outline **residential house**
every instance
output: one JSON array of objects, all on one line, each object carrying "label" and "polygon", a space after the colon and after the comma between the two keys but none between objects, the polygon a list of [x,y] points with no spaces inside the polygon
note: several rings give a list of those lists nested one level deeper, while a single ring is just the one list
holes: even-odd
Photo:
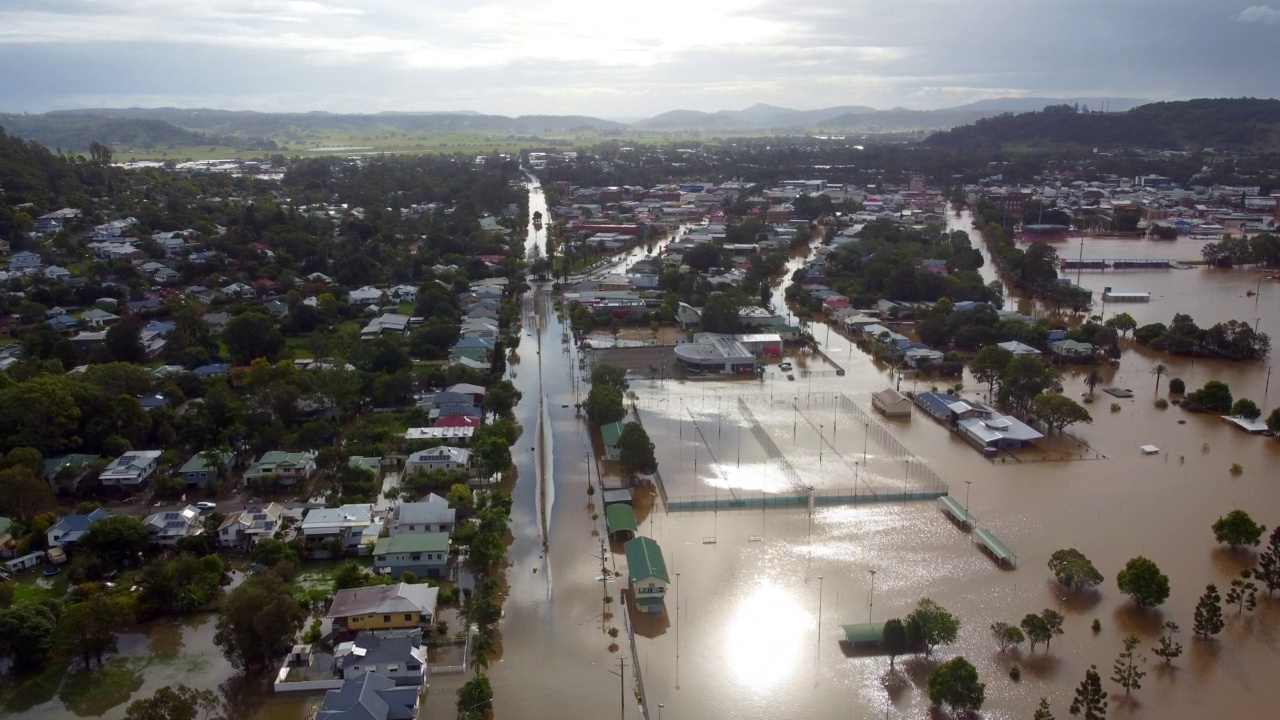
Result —
[{"label": "residential house", "polygon": [[617,461],[621,459],[621,449],[619,445],[619,441],[622,431],[622,424],[619,422],[613,422],[601,426],[600,428],[604,449],[606,459]]},{"label": "residential house", "polygon": [[460,414],[445,417],[450,418],[461,418],[467,421],[474,421],[475,425],[470,424],[470,422],[441,425],[437,423],[430,427],[424,428],[410,428],[406,430],[405,435],[406,440],[415,441],[439,441],[450,446],[465,446],[469,444],[479,423],[478,418]]},{"label": "residential house", "polygon": [[72,273],[65,268],[55,265],[50,265],[42,270],[44,277],[51,280],[64,281],[71,277]]},{"label": "residential house", "polygon": [[212,363],[206,365],[198,366],[192,371],[194,375],[203,379],[226,376],[230,369],[230,365],[226,363]]},{"label": "residential house", "polygon": [[120,319],[120,316],[95,307],[85,311],[80,316],[80,321],[85,323],[89,326],[95,328],[104,328],[114,323]]},{"label": "residential house", "polygon": [[358,634],[354,640],[337,644],[334,649],[334,670],[345,680],[354,680],[368,673],[374,673],[391,680],[397,685],[423,685],[427,664],[427,649],[418,634],[408,635],[382,636],[366,631]]},{"label": "residential house", "polygon": [[201,452],[194,455],[179,469],[177,474],[188,488],[204,488],[207,482],[218,477],[220,464],[222,472],[225,472],[231,467],[234,456],[231,452],[214,453],[212,459],[208,454]]},{"label": "residential house", "polygon": [[450,540],[448,532],[431,532],[427,533],[401,534],[378,539],[373,551],[373,564],[376,572],[389,574],[392,578],[399,578],[404,572],[409,571],[421,577],[439,578],[445,575],[449,552]]},{"label": "residential house", "polygon": [[247,298],[256,296],[256,290],[249,285],[239,282],[234,282],[222,288],[222,293],[229,297],[240,298]]},{"label": "residential house", "polygon": [[461,427],[476,428],[480,426],[480,418],[459,414],[437,417],[432,423],[432,428],[442,428]]},{"label": "residential house", "polygon": [[271,451],[263,454],[261,458],[247,469],[243,476],[247,480],[270,474],[278,475],[282,485],[293,485],[303,480],[309,479],[316,469],[314,452],[301,452],[291,453],[283,451]]},{"label": "residential house", "polygon": [[404,302],[412,303],[416,301],[418,290],[416,286],[404,284],[400,284],[392,287],[387,291],[387,295],[390,300],[397,303]]},{"label": "residential house", "polygon": [[334,629],[338,631],[377,631],[421,629],[433,625],[436,612],[438,589],[424,583],[414,584],[396,584],[344,589],[337,591],[327,613]]},{"label": "residential house", "polygon": [[40,256],[34,252],[26,251],[21,251],[10,256],[9,263],[9,272],[18,274],[29,272],[41,267],[42,263]]},{"label": "residential house", "polygon": [[100,508],[87,514],[71,513],[60,518],[46,532],[47,547],[54,548],[61,547],[72,544],[80,539],[84,532],[94,523],[111,516],[107,510]]},{"label": "residential house", "polygon": [[624,553],[627,560],[629,584],[631,599],[637,609],[643,612],[659,612],[663,611],[665,593],[670,580],[660,546],[648,537],[641,536],[624,543]]},{"label": "residential house", "polygon": [[175,282],[182,276],[178,272],[170,268],[166,267],[154,273],[153,278],[156,283],[164,285],[170,284]]},{"label": "residential house", "polygon": [[182,233],[176,232],[163,232],[152,235],[152,240],[156,242],[164,252],[166,257],[172,258],[178,257],[184,253],[186,249],[186,242]]},{"label": "residential house", "polygon": [[910,417],[912,413],[912,401],[896,389],[888,388],[872,394],[872,407],[886,416],[891,417]]},{"label": "residential house", "polygon": [[261,539],[273,537],[280,528],[285,508],[273,502],[266,506],[252,506],[240,511],[230,513],[218,528],[218,542],[225,547],[250,547]]},{"label": "residential house", "polygon": [[361,331],[361,340],[373,339],[383,334],[388,334],[394,336],[404,336],[409,329],[412,318],[407,315],[392,313],[385,313],[378,317],[372,318],[369,322]]},{"label": "residential house", "polygon": [[446,499],[432,492],[423,502],[401,502],[392,511],[386,525],[389,534],[392,538],[403,534],[426,533],[449,533],[453,529],[456,519],[456,510],[450,506]]},{"label": "residential house", "polygon": [[365,532],[373,521],[373,504],[348,504],[335,508],[317,508],[308,512],[299,527],[299,531],[302,537],[308,540],[323,540],[338,539],[345,549],[359,549]]},{"label": "residential house", "polygon": [[479,338],[460,338],[450,350],[450,359],[465,357],[479,361],[485,361],[489,359],[494,343],[493,341]]},{"label": "residential house", "polygon": [[288,304],[285,300],[277,298],[263,304],[263,306],[272,317],[278,319],[284,318],[288,314],[289,310]]},{"label": "residential house", "polygon": [[142,451],[131,451],[113,460],[99,475],[99,480],[102,485],[110,487],[135,488],[139,487],[148,481],[156,470],[162,451],[156,450],[144,450]]},{"label": "residential house", "polygon": [[454,393],[464,395],[469,395],[472,402],[477,405],[482,405],[486,392],[486,388],[482,386],[468,383],[458,383],[446,388],[444,392]]},{"label": "residential house", "polygon": [[1037,357],[1041,355],[1040,351],[1033,347],[1017,341],[1000,342],[996,345],[1009,351],[1015,356],[1026,356]]},{"label": "residential house", "polygon": [[460,448],[443,446],[426,449],[410,454],[406,460],[405,467],[405,474],[412,474],[419,470],[427,471],[442,470],[464,470],[469,467],[470,459],[470,451]]},{"label": "residential house", "polygon": [[306,281],[319,283],[325,285],[329,285],[334,282],[333,278],[317,271],[305,276]]},{"label": "residential house", "polygon": [[182,538],[203,534],[202,517],[200,511],[193,506],[189,505],[180,510],[167,511],[153,514],[147,517],[144,522],[150,544],[166,547],[174,547]]},{"label": "residential house", "polygon": [[314,715],[314,720],[413,720],[418,717],[419,688],[412,686],[398,686],[395,681],[374,672],[366,672],[353,679],[345,681],[340,688],[328,690]]},{"label": "residential house", "polygon": [[1064,339],[1049,343],[1050,352],[1057,361],[1072,361],[1090,358],[1094,352],[1094,346],[1089,343],[1078,342],[1070,339]]},{"label": "residential house", "polygon": [[55,492],[77,492],[80,483],[92,470],[92,463],[99,459],[99,455],[81,454],[65,454],[44,460],[44,478],[48,481]]},{"label": "residential house", "polygon": [[382,290],[369,286],[365,286],[358,289],[351,291],[348,296],[348,304],[358,306],[365,306],[377,304],[382,301],[384,294]]}]

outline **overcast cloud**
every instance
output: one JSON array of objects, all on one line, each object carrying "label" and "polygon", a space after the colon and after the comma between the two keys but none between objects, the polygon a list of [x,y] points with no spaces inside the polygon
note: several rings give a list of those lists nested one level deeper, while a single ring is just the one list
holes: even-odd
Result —
[{"label": "overcast cloud", "polygon": [[1265,5],[1195,0],[660,0],[632,3],[595,0],[282,0],[2,0],[0,9],[0,111],[164,105],[237,109],[372,112],[384,110],[469,110],[505,114],[583,114],[604,117],[642,117],[678,108],[714,111],[764,102],[800,108],[848,104],[928,109],[999,96],[1122,96],[1161,99],[1236,96],[1274,97],[1280,92],[1279,9]]}]

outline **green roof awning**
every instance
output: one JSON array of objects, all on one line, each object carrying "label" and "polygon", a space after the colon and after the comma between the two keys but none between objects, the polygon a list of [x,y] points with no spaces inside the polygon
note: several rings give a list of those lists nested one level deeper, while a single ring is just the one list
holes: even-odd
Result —
[{"label": "green roof awning", "polygon": [[938,498],[939,504],[943,510],[957,521],[963,524],[972,525],[976,524],[975,520],[962,505],[949,496],[942,496]]},{"label": "green roof awning", "polygon": [[637,532],[638,527],[634,511],[631,506],[624,503],[615,503],[605,508],[607,530],[610,535],[622,531]]},{"label": "green roof awning", "polygon": [[628,565],[629,580],[633,583],[648,577],[656,577],[669,584],[670,580],[660,547],[656,542],[649,538],[641,536],[633,539],[624,544],[624,551]]},{"label": "green roof awning", "polygon": [[1016,562],[1016,556],[1010,548],[1009,548],[989,531],[983,528],[974,529],[974,535],[983,546],[986,547],[999,562],[1007,562],[1012,563]]},{"label": "green roof awning", "polygon": [[847,640],[850,644],[865,644],[870,643],[879,644],[883,643],[884,629],[884,623],[847,624],[842,626]]},{"label": "green roof awning", "polygon": [[619,439],[622,432],[622,424],[618,422],[612,422],[600,427],[603,442],[607,446],[612,446],[617,445]]},{"label": "green roof awning", "polygon": [[449,534],[441,531],[431,533],[415,533],[379,538],[373,552],[374,557],[395,553],[448,552],[450,544]]}]

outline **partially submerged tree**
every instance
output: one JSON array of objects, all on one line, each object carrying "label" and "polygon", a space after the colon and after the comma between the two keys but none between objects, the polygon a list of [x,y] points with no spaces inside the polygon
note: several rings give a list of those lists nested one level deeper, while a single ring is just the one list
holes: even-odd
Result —
[{"label": "partially submerged tree", "polygon": [[1225,624],[1221,604],[1221,598],[1215,585],[1209,584],[1197,603],[1194,610],[1193,633],[1205,639],[1222,631]]},{"label": "partially submerged tree", "polygon": [[1011,647],[1016,647],[1026,640],[1023,632],[1019,627],[1003,622],[995,622],[990,627],[991,632],[1002,654]]},{"label": "partially submerged tree", "polygon": [[1247,569],[1242,571],[1240,577],[1231,580],[1230,587],[1225,597],[1226,604],[1236,606],[1238,616],[1246,610],[1252,612],[1256,607],[1257,586],[1252,580],[1252,572]]},{"label": "partially submerged tree", "polygon": [[1274,592],[1280,589],[1280,527],[1276,527],[1268,537],[1268,543],[1258,557],[1257,566],[1255,570],[1255,576],[1267,589],[1269,598],[1273,596]]},{"label": "partially submerged tree", "polygon": [[1065,587],[1072,590],[1081,590],[1093,588],[1103,582],[1104,578],[1088,558],[1074,548],[1055,550],[1048,563],[1048,567],[1054,574],[1058,582]]},{"label": "partially submerged tree", "polygon": [[1077,688],[1069,710],[1071,715],[1081,717],[1085,720],[1105,720],[1108,706],[1107,699],[1108,695],[1106,691],[1102,689],[1101,680],[1096,665],[1091,665],[1087,671],[1084,679]]},{"label": "partially submerged tree", "polygon": [[1257,524],[1248,513],[1239,509],[1235,509],[1215,521],[1212,527],[1215,538],[1219,543],[1227,544],[1234,550],[1244,546],[1257,546],[1260,542],[1262,535],[1266,530],[1265,526]]},{"label": "partially submerged tree", "polygon": [[924,648],[927,657],[931,657],[934,649],[939,645],[952,644],[956,639],[961,625],[958,618],[929,598],[923,598],[918,603],[916,608],[906,619],[909,637],[913,640],[912,644],[918,644]]},{"label": "partially submerged tree", "polygon": [[1180,631],[1179,625],[1171,621],[1166,621],[1162,627],[1162,632],[1158,647],[1151,652],[1164,660],[1167,665],[1182,654],[1182,645],[1174,640],[1174,636]]},{"label": "partially submerged tree", "polygon": [[930,701],[936,706],[949,706],[955,711],[974,712],[980,709],[985,699],[985,684],[980,681],[975,667],[963,657],[956,657],[934,669],[929,675],[927,681],[927,688]]},{"label": "partially submerged tree", "polygon": [[1151,608],[1159,606],[1169,597],[1170,591],[1169,580],[1154,562],[1142,556],[1138,556],[1128,561],[1125,566],[1116,577],[1118,589],[1129,596],[1138,607]]},{"label": "partially submerged tree", "polygon": [[1136,636],[1130,635],[1124,639],[1124,649],[1117,658],[1113,666],[1113,675],[1111,679],[1125,689],[1126,697],[1133,690],[1141,688],[1141,680],[1147,673],[1139,667],[1147,662],[1145,657],[1135,652],[1140,642]]},{"label": "partially submerged tree", "polygon": [[1030,410],[1033,415],[1041,420],[1051,429],[1056,429],[1061,433],[1067,426],[1077,423],[1092,424],[1092,418],[1089,412],[1081,405],[1065,395],[1055,394],[1040,394],[1033,399]]},{"label": "partially submerged tree", "polygon": [[220,704],[218,696],[211,690],[195,690],[185,685],[179,684],[172,687],[160,687],[151,698],[141,698],[130,703],[126,711],[125,720],[224,720],[217,714]]},{"label": "partially submerged tree", "polygon": [[894,671],[896,658],[908,650],[908,635],[906,626],[901,619],[894,618],[887,621],[883,629],[883,651],[890,656],[890,671]]}]

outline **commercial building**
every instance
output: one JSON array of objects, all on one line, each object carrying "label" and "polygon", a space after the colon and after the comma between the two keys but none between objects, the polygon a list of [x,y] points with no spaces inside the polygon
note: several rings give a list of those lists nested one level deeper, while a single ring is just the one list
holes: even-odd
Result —
[{"label": "commercial building", "polygon": [[675,355],[678,363],[694,374],[710,373],[753,374],[757,371],[757,358],[732,335],[711,333],[699,333],[694,336],[694,342],[676,346]]},{"label": "commercial building", "polygon": [[661,612],[664,608],[665,593],[670,580],[661,549],[657,543],[649,538],[641,536],[625,542],[624,551],[628,566],[629,587],[635,607],[642,612]]}]

